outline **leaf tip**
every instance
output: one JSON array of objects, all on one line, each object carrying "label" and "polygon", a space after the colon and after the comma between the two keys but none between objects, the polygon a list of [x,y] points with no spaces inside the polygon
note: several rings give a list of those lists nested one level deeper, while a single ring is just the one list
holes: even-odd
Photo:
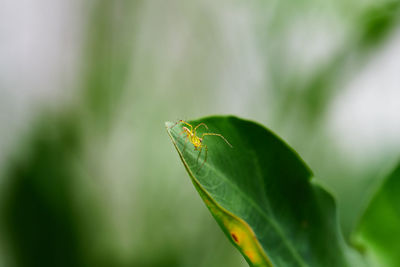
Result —
[{"label": "leaf tip", "polygon": [[165,123],[165,127],[168,129],[170,129],[173,125],[173,123],[169,121],[166,121]]}]

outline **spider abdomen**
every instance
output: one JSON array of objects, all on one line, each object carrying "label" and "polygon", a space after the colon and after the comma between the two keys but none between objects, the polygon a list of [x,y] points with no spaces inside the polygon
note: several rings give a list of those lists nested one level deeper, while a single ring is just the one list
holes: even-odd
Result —
[{"label": "spider abdomen", "polygon": [[202,142],[201,138],[197,137],[199,136],[192,135],[191,138],[191,142],[194,146],[196,149],[202,146]]}]

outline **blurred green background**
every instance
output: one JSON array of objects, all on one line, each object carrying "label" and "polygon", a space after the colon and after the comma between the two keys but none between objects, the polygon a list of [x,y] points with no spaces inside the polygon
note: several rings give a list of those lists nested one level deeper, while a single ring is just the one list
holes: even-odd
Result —
[{"label": "blurred green background", "polygon": [[298,152],[315,173],[315,179],[335,195],[342,229],[346,240],[375,187],[400,159],[400,1],[344,0],[316,1],[158,0],[20,1],[0,0],[0,266],[248,266],[225,237],[195,191],[165,131],[164,122],[216,114],[232,114],[259,121],[274,131]]}]

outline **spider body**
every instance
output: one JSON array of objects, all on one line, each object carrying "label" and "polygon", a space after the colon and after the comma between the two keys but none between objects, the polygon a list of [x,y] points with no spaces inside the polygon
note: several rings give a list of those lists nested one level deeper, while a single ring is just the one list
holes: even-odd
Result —
[{"label": "spider body", "polygon": [[200,137],[196,135],[194,131],[189,130],[187,127],[183,127],[182,129],[183,131],[186,135],[187,140],[188,140],[194,145],[194,149],[196,150],[200,150],[201,148],[205,146],[205,145],[202,144],[203,138]]},{"label": "spider body", "polygon": [[174,124],[171,128],[175,127],[177,124],[182,123],[186,125],[182,127],[182,130],[181,135],[183,132],[186,136],[186,142],[188,141],[194,146],[194,150],[199,152],[197,159],[197,163],[203,149],[204,147],[205,152],[205,156],[204,160],[202,164],[198,170],[200,170],[207,160],[208,148],[206,144],[203,144],[204,138],[206,136],[218,136],[224,140],[231,148],[232,146],[221,134],[215,133],[204,133],[200,136],[202,137],[196,135],[196,131],[200,126],[204,126],[208,131],[208,127],[205,123],[201,123],[194,127],[190,124],[182,120],[179,120],[178,122]]}]

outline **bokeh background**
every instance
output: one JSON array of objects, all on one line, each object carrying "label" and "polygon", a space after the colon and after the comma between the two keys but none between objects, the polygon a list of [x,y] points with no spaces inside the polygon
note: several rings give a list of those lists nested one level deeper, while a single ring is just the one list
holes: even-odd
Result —
[{"label": "bokeh background", "polygon": [[347,240],[365,204],[376,186],[400,158],[400,1],[344,0],[315,1],[264,0],[250,1],[224,0],[116,0],[64,1],[60,0],[18,1],[0,0],[0,266],[248,266],[223,235],[192,186],[165,131],[164,122],[195,118],[215,114],[232,114],[260,122],[278,134],[300,154],[314,172],[316,181],[332,192],[337,201],[341,228]]}]

